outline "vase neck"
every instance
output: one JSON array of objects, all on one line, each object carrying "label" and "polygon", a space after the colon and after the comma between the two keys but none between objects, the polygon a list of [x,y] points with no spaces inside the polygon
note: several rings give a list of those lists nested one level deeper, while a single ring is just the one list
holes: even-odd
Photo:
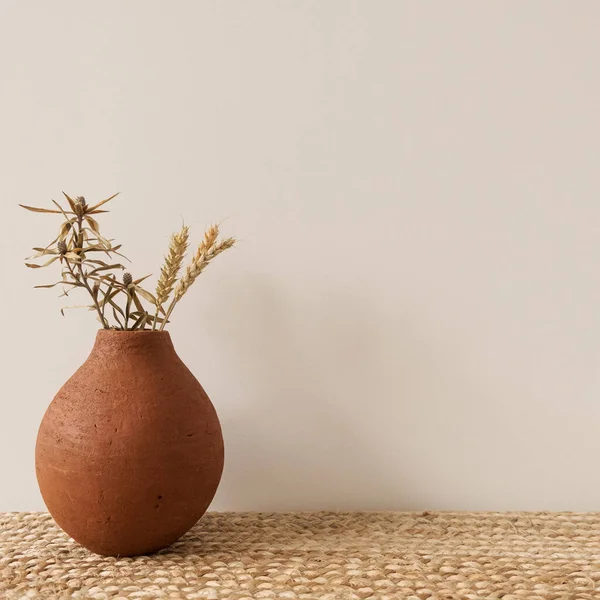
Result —
[{"label": "vase neck", "polygon": [[129,355],[173,353],[174,349],[169,332],[162,331],[119,331],[102,329],[98,331],[93,349],[91,354],[112,355],[118,356]]}]

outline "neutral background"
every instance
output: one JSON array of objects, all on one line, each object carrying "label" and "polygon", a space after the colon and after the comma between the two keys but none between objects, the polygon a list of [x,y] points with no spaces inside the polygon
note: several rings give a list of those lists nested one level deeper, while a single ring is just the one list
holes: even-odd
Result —
[{"label": "neutral background", "polygon": [[30,247],[50,240],[58,221],[52,216],[27,214],[15,204],[47,205],[63,190],[95,201],[121,191],[102,227],[123,243],[138,275],[157,271],[170,234],[185,218],[199,239],[204,226],[219,220],[225,233],[241,238],[238,249],[218,259],[181,305],[171,329],[178,352],[203,383],[221,415],[227,447],[226,471],[213,509],[600,509],[600,4],[593,1],[464,2],[342,1],[44,1],[0,0],[0,166],[2,293],[0,448],[0,510],[44,509],[34,476],[33,453],[37,427],[52,396],[89,353],[97,325],[90,313],[61,316],[56,292],[30,289],[53,278],[51,272],[29,271],[21,264]]}]

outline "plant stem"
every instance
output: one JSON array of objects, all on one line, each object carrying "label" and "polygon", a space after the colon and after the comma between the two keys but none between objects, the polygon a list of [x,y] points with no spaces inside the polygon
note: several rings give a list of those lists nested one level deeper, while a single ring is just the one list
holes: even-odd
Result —
[{"label": "plant stem", "polygon": [[174,308],[177,302],[175,298],[174,298],[169,306],[169,307],[166,312],[162,323],[160,326],[159,331],[163,331]]},{"label": "plant stem", "polygon": [[155,331],[156,329],[156,325],[160,307],[157,304],[157,306],[154,319],[152,326],[152,331]]},{"label": "plant stem", "polygon": [[[104,329],[109,329],[108,323],[102,312],[96,297],[89,285],[83,268],[82,259],[77,263],[81,281],[92,298],[96,310],[99,316]],[[82,255],[83,253],[83,233],[82,224],[83,218],[80,214],[77,219],[77,224],[78,228],[77,235],[77,247],[80,248]],[[67,259],[67,263],[72,274],[74,275],[69,262]]]},{"label": "plant stem", "polygon": [[122,324],[119,318],[116,310],[114,306],[112,307],[114,318],[121,330],[123,330],[125,329]]},{"label": "plant stem", "polygon": [[124,329],[128,331],[128,323],[130,316],[130,311],[132,299],[131,293],[130,292],[128,288],[126,291],[127,295],[127,299],[125,313],[125,322]]},{"label": "plant stem", "polygon": [[[162,308],[162,304],[159,306],[158,304],[157,306],[153,323],[152,328],[153,331],[157,330],[156,329],[157,320],[159,316],[160,312]],[[162,331],[162,325],[159,329],[159,331]],[[163,310],[163,315],[164,313],[164,308]],[[164,327],[164,323],[163,321],[163,325]]]},{"label": "plant stem", "polygon": [[103,320],[105,319],[105,312],[107,301],[109,298],[110,300],[110,295],[112,292],[114,285],[112,282],[111,283],[108,287],[107,291],[104,294],[104,301],[102,305],[101,312]]}]

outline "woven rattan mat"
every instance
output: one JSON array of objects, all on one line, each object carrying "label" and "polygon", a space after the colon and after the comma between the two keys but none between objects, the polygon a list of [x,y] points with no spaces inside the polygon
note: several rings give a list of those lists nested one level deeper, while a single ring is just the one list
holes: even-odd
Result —
[{"label": "woven rattan mat", "polygon": [[36,513],[9,513],[0,515],[0,599],[31,598],[141,599],[246,598],[362,599],[490,599],[567,600],[600,599],[600,514],[524,513],[330,513],[208,513],[193,530],[172,547],[152,556],[118,559],[95,556],[78,546],[59,530],[48,515]]}]

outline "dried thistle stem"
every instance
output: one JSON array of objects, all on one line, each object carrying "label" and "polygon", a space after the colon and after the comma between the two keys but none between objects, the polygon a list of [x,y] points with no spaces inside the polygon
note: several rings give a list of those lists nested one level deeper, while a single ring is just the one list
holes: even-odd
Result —
[{"label": "dried thistle stem", "polygon": [[130,314],[132,299],[131,293],[128,288],[126,291],[127,296],[125,312],[125,316],[124,318],[125,320],[124,329],[127,330],[130,317]]},{"label": "dried thistle stem", "polygon": [[[101,309],[97,299],[97,295],[94,294],[87,280],[81,259],[78,263],[78,269],[81,281],[93,300],[93,303],[104,329],[108,329],[109,325]],[[83,216],[81,213],[77,218],[77,248],[83,248]],[[66,258],[70,271],[72,272],[71,265]]]}]

